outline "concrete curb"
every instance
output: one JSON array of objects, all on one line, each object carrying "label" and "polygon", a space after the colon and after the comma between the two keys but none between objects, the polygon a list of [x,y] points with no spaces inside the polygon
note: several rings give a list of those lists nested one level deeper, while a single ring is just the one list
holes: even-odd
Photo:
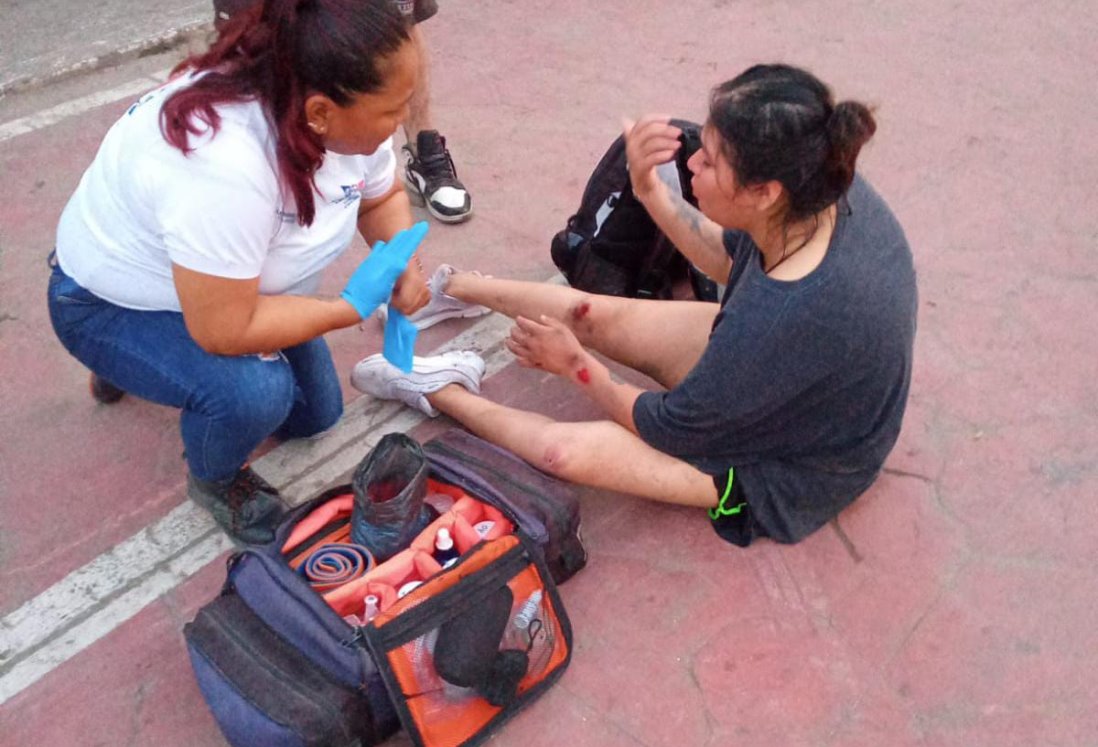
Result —
[{"label": "concrete curb", "polygon": [[111,51],[46,73],[27,75],[5,81],[0,81],[0,98],[10,94],[36,89],[94,71],[119,65],[132,60],[164,53],[193,43],[205,41],[205,37],[213,31],[212,20],[206,20],[171,29],[159,34],[136,41]]}]

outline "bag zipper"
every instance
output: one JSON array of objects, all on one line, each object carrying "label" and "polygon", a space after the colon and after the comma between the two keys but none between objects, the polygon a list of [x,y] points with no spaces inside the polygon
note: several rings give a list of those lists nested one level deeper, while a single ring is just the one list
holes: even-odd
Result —
[{"label": "bag zipper", "polygon": [[[335,619],[325,619],[324,613],[317,611],[314,606],[297,594],[297,589],[293,589],[284,582],[280,574],[276,573],[265,567],[264,571],[273,583],[305,608],[311,617],[344,648],[354,644],[355,640],[354,634],[350,639],[346,638],[344,632],[333,629],[332,625],[335,624],[353,632],[355,628],[337,616],[333,609],[324,602],[323,597],[307,587],[308,594],[323,605],[322,609],[329,611]],[[300,578],[281,558],[275,559],[269,559],[250,550],[243,550],[240,555],[248,554],[253,556],[260,565],[264,567],[267,562],[283,563],[288,571],[296,577]],[[361,682],[363,677],[356,677]],[[302,584],[307,583],[302,580]]]},{"label": "bag zipper", "polygon": [[[348,739],[356,738],[347,732],[341,711],[333,705],[322,698],[316,697],[311,690],[299,686],[293,674],[284,670],[266,656],[263,651],[256,647],[249,646],[245,640],[237,633],[233,626],[223,621],[217,612],[213,612],[209,617],[221,631],[241,649],[270,671],[275,673],[280,681],[307,702],[319,707],[321,711],[325,713],[333,723],[339,724],[344,736]],[[337,683],[329,682],[334,687],[339,687]]]},{"label": "bag zipper", "polygon": [[[447,615],[439,616],[440,609],[454,606],[454,600],[464,601],[463,607],[472,603],[481,592],[500,586],[500,578],[511,579],[533,563],[524,544],[520,543],[473,575],[403,613],[380,628],[371,623],[358,629],[364,638],[372,633],[385,652],[402,646],[439,627],[451,618]],[[446,570],[450,573],[455,572],[458,566]],[[549,584],[545,579],[541,579],[543,585]]]}]

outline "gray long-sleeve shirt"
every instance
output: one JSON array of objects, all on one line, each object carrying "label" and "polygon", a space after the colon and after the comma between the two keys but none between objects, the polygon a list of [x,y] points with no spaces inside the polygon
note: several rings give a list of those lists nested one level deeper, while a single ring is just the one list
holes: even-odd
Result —
[{"label": "gray long-sleeve shirt", "polygon": [[827,253],[818,268],[794,283],[774,280],[763,272],[759,250],[747,234],[730,231],[723,237],[733,263],[726,291],[707,346],[698,364],[678,386],[666,392],[641,394],[632,413],[641,438],[657,449],[687,461],[709,475],[724,475],[733,467],[757,523],[776,541],[795,542],[823,525],[871,485],[898,436],[910,384],[917,297],[911,253],[903,231],[881,197],[859,175],[839,207],[837,221]]}]

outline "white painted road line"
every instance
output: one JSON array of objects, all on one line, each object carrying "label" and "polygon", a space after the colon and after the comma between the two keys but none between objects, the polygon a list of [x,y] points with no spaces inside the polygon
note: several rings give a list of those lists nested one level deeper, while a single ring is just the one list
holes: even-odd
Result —
[{"label": "white painted road line", "polygon": [[0,125],[0,142],[44,128],[85,112],[126,98],[135,97],[152,89],[167,80],[170,70],[163,70],[148,76],[133,80],[115,87],[65,102],[54,107]]},{"label": "white painted road line", "polygon": [[[186,501],[160,520],[69,575],[0,620],[0,705],[126,622],[161,595],[188,579],[232,546],[207,513]],[[349,404],[339,424],[322,439],[286,442],[254,462],[252,467],[275,486],[290,504],[296,505],[346,477],[386,432],[407,432],[427,419],[422,413],[394,402],[383,402],[363,395]],[[512,323],[508,318],[493,313],[431,353],[460,349],[478,350],[487,364],[486,377],[492,376],[514,360],[503,344]],[[564,280],[558,275],[547,282],[561,284]]]},{"label": "white painted road line", "polygon": [[67,629],[58,633],[56,638],[31,651],[0,677],[0,705],[108,634],[130,619],[152,602],[178,585],[233,546],[227,536],[218,531],[211,531],[205,538],[152,571],[131,588],[122,590],[107,603],[88,613]]}]

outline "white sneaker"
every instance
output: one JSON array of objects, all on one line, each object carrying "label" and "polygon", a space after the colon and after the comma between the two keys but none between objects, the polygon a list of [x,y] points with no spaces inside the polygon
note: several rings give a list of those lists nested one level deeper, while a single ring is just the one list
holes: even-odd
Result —
[{"label": "white sneaker", "polygon": [[[418,329],[423,330],[449,318],[468,318],[488,314],[491,310],[484,306],[469,303],[447,295],[444,291],[450,276],[457,270],[448,264],[442,264],[427,282],[431,297],[427,305],[408,318]],[[388,314],[388,304],[381,304],[376,313],[382,324],[386,322]]]},{"label": "white sneaker", "polygon": [[357,363],[351,374],[351,383],[358,390],[379,399],[399,400],[431,417],[436,417],[440,413],[428,402],[425,395],[433,393],[452,383],[460,384],[473,393],[480,393],[480,383],[485,371],[485,363],[479,355],[472,351],[452,351],[437,356],[413,358],[413,369],[411,373],[405,373],[384,359],[381,354],[372,355]]}]

